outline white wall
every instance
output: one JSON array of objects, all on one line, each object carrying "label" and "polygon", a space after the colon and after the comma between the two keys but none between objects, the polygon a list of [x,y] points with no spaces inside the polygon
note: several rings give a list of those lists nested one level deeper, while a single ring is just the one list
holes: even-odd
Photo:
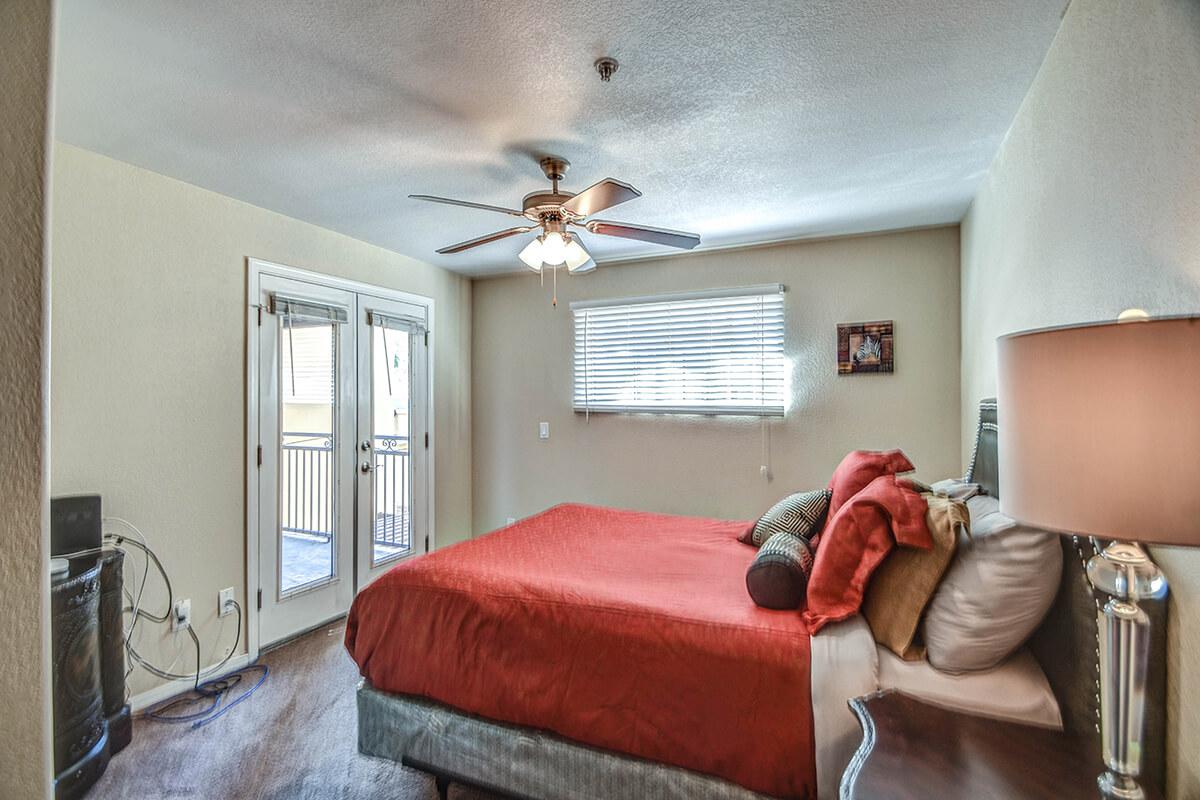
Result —
[{"label": "white wall", "polygon": [[[244,551],[244,366],[245,260],[247,255],[434,297],[437,328],[433,335],[435,369],[436,525],[440,545],[470,535],[470,354],[471,294],[469,281],[422,262],[59,142],[55,148],[53,207],[52,493],[100,492],[105,514],[125,517],[141,527],[161,556],[179,597],[190,597],[206,664],[219,660],[234,637],[232,616],[217,621],[217,593],[222,587],[235,586],[238,600],[246,607]],[[183,644],[177,671],[188,671],[194,662],[189,639],[167,635],[148,637],[145,648],[159,664],[169,663]],[[139,669],[131,683],[135,694],[158,682]]]},{"label": "white wall", "polygon": [[[824,486],[840,458],[850,449],[902,447],[928,479],[959,474],[959,231],[947,228],[688,255],[642,263],[605,266],[586,276],[560,277],[557,308],[551,306],[549,278],[544,288],[533,273],[474,282],[473,381],[475,532],[480,533],[558,502],[572,500],[675,513],[734,518],[753,518],[790,491]],[[793,401],[786,418],[769,420],[773,483],[760,477],[764,436],[758,418],[592,414],[590,420],[572,411],[572,319],[568,304],[574,299],[619,297],[780,281],[786,285],[786,354],[792,366]],[[836,323],[894,318],[897,371],[891,375],[837,376]],[[550,422],[551,439],[539,441],[536,428],[540,420]]]},{"label": "white wall", "polygon": [[0,117],[4,129],[0,139],[0,321],[0,467],[0,603],[9,629],[0,652],[0,704],[6,716],[0,727],[0,795],[34,799],[49,797],[51,769],[48,537],[46,525],[48,292],[46,194],[50,118],[49,105],[53,4],[47,0],[15,0],[0,3]]},{"label": "white wall", "polygon": [[[1155,314],[1200,313],[1200,4],[1190,0],[1075,0],[962,226],[962,402],[964,434],[974,428],[973,407],[979,398],[996,393],[996,336],[1033,327],[1113,318],[1126,307],[1141,307]],[[1154,553],[1172,582],[1172,619],[1169,635],[1169,783],[1175,799],[1200,797],[1200,644],[1200,553],[1159,547]],[[964,435],[964,459],[971,439]]]}]

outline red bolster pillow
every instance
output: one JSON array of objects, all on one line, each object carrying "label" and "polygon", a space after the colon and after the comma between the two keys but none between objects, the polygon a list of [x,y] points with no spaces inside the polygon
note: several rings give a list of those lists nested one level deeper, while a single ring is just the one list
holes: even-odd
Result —
[{"label": "red bolster pillow", "polygon": [[906,546],[928,549],[934,545],[926,524],[927,501],[906,482],[890,474],[878,477],[842,505],[826,526],[817,550],[807,590],[807,606],[803,615],[812,635],[827,624],[848,618],[859,611],[871,575],[896,543]]}]

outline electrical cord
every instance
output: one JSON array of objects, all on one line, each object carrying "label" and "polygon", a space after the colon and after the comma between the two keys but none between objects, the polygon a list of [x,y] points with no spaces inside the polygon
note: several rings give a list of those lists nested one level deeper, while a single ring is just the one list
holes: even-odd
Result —
[{"label": "electrical cord", "polygon": [[[115,534],[109,534],[104,538],[114,540],[118,547],[128,543],[142,551],[147,560],[137,598],[131,607],[124,609],[133,613],[130,630],[126,638],[126,648],[135,662],[160,678],[172,680],[183,680],[193,678],[197,687],[200,678],[214,673],[228,663],[240,642],[240,635],[242,624],[242,609],[236,601],[232,601],[238,616],[233,646],[222,660],[209,668],[201,670],[201,646],[194,629],[189,625],[187,630],[196,648],[196,671],[191,674],[178,674],[156,667],[138,653],[132,643],[132,636],[138,619],[145,618],[162,624],[170,620],[173,607],[173,589],[165,568],[153,550],[144,543]],[[151,560],[160,573],[167,591],[167,612],[161,615],[157,615],[140,608],[140,599],[144,590]],[[141,536],[140,532],[131,523],[120,520]]]},{"label": "electrical cord", "polygon": [[[193,693],[164,703],[143,713],[143,717],[155,721],[174,724],[189,724],[193,730],[211,723],[248,698],[264,683],[270,673],[266,664],[253,664],[218,679],[197,685]],[[256,682],[231,701],[227,701],[233,689],[241,684],[246,675],[255,671],[261,672]],[[210,701],[199,711],[176,714],[172,711],[184,705],[192,705],[206,700]]]},{"label": "electrical cord", "polygon": [[[144,543],[116,534],[106,534],[104,539],[112,541],[119,547],[129,544],[141,550],[146,559],[146,563],[136,602],[131,610],[134,614],[134,624],[137,619],[144,617],[158,623],[167,622],[170,618],[174,602],[172,585],[165,569],[155,553]],[[153,562],[162,578],[167,591],[167,610],[161,615],[155,615],[140,608],[141,595],[144,591],[151,560]]]},{"label": "electrical cord", "polygon": [[151,673],[166,680],[194,680],[194,687],[198,689],[200,678],[214,674],[226,665],[232,658],[240,642],[240,633],[242,625],[242,609],[236,601],[231,601],[237,613],[237,623],[235,641],[227,654],[216,664],[202,670],[200,668],[201,653],[199,640],[191,626],[187,627],[195,645],[197,670],[186,674],[176,673],[156,667],[130,645],[128,652],[137,663]]},{"label": "electrical cord", "polygon": [[[144,717],[166,722],[193,722],[193,727],[199,727],[213,721],[250,696],[265,681],[269,671],[265,665],[251,665],[222,677],[202,684],[201,678],[216,673],[228,664],[240,643],[243,613],[240,603],[230,600],[237,614],[234,643],[220,662],[201,670],[202,650],[200,640],[192,626],[186,628],[194,646],[196,669],[188,674],[181,674],[157,667],[139,653],[133,645],[133,636],[138,623],[143,618],[158,623],[171,621],[174,607],[173,588],[166,570],[140,530],[130,522],[118,517],[106,517],[104,522],[116,522],[131,531],[137,539],[109,532],[104,535],[104,540],[123,550],[129,545],[141,551],[143,558],[143,569],[136,596],[125,587],[124,593],[129,604],[122,610],[131,614],[130,626],[125,638],[125,648],[132,662],[164,680],[193,680],[192,695],[170,701],[156,709],[145,712]],[[152,562],[163,580],[167,596],[167,609],[161,616],[145,610],[141,605]],[[245,672],[261,670],[262,674],[256,683],[231,702],[225,702],[233,688],[240,684]],[[207,708],[199,712],[173,716],[168,712],[182,703],[192,703],[201,698],[212,699]],[[128,679],[134,668],[132,664],[126,672],[126,698],[129,692]]]}]

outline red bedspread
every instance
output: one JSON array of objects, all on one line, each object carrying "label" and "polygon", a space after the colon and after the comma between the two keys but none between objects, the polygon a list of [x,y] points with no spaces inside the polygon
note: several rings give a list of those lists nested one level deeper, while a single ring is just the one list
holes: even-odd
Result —
[{"label": "red bedspread", "polygon": [[780,797],[816,797],[809,638],[799,612],[764,610],[754,605],[745,588],[745,572],[756,551],[736,541],[748,523],[659,515],[567,503],[501,530],[399,565],[359,593],[350,612],[345,643],[364,676],[378,690],[423,696],[493,720],[549,730],[579,742],[726,778],[750,789]]}]

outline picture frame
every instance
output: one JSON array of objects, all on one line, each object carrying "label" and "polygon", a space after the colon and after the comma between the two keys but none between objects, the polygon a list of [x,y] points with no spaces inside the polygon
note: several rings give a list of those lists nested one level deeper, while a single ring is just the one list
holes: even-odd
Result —
[{"label": "picture frame", "polygon": [[893,373],[895,349],[894,336],[894,322],[890,320],[838,324],[838,375],[867,373]]}]

